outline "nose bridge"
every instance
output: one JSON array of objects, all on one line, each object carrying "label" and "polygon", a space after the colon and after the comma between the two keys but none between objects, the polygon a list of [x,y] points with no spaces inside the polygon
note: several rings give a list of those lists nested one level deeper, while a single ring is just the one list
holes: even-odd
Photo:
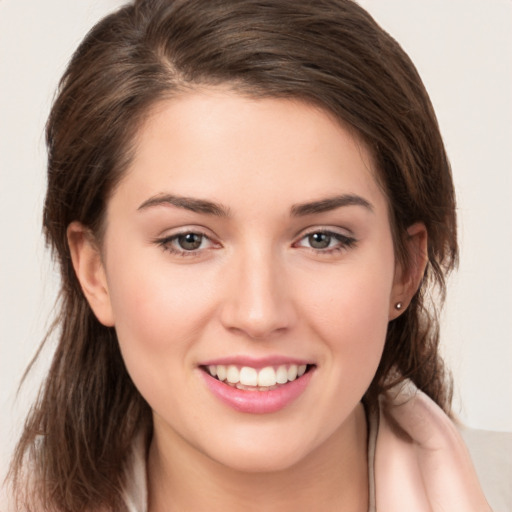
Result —
[{"label": "nose bridge", "polygon": [[277,331],[281,331],[291,326],[294,317],[292,304],[286,284],[286,276],[281,259],[268,243],[263,245],[252,241],[243,246],[234,257],[229,270],[231,276],[229,288],[223,310],[223,323],[227,328],[242,331],[251,338],[265,338]]}]

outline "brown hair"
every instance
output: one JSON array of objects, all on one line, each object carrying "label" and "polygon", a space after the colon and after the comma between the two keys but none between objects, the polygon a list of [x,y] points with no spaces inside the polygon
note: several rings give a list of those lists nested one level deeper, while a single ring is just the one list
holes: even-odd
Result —
[{"label": "brown hair", "polygon": [[[22,502],[38,503],[37,510],[82,511],[107,508],[123,510],[120,497],[127,454],[138,431],[151,428],[151,411],[132,383],[123,364],[114,329],[100,325],[85,300],[72,267],[65,231],[72,221],[79,221],[100,236],[106,203],[132,156],[134,135],[153,104],[195,87],[226,84],[236,91],[256,97],[297,98],[320,106],[354,129],[374,154],[379,181],[387,194],[397,259],[407,265],[405,243],[407,226],[422,221],[428,230],[428,263],[421,287],[405,312],[389,325],[382,361],[365,398],[371,405],[386,387],[407,376],[447,411],[451,397],[438,351],[439,332],[435,306],[428,292],[436,284],[440,300],[444,297],[445,275],[455,264],[457,256],[455,205],[450,169],[431,103],[413,64],[397,43],[357,4],[349,0],[138,0],[100,21],[85,38],[74,55],[64,75],[47,125],[48,165],[48,188],[44,210],[44,227],[47,241],[59,262],[62,274],[61,307],[57,322],[59,341],[47,379],[28,417],[12,463],[11,478]],[[24,478],[24,464],[29,464],[31,479]]]}]

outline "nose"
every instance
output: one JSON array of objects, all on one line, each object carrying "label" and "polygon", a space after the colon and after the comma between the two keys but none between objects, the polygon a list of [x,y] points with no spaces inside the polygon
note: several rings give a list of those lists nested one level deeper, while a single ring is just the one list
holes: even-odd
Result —
[{"label": "nose", "polygon": [[267,339],[278,333],[282,333],[290,329],[296,321],[297,316],[292,298],[292,290],[288,287],[286,274],[283,263],[271,250],[265,249],[260,246],[247,250],[244,255],[234,258],[230,263],[230,268],[226,271],[225,292],[221,315],[221,321],[225,328],[233,332],[241,333],[252,339]]}]

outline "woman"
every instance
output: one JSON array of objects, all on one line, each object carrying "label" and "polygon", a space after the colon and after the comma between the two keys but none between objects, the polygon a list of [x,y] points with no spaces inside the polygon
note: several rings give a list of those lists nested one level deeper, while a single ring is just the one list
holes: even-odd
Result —
[{"label": "woman", "polygon": [[439,355],[436,314],[426,292],[431,285],[444,292],[444,278],[457,261],[454,194],[449,167],[431,104],[413,65],[396,43],[353,2],[137,1],[100,22],[78,48],[64,76],[47,127],[49,160],[44,222],[47,238],[61,266],[63,283],[59,344],[40,400],[29,417],[13,462],[12,477],[21,509],[78,510],[341,510],[489,510],[465,448],[449,418],[450,391]]}]

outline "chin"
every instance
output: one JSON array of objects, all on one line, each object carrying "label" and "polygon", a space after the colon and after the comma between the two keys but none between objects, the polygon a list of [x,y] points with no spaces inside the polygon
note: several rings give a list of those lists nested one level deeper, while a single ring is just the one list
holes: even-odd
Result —
[{"label": "chin", "polygon": [[[318,440],[321,435],[305,435],[309,432],[303,432],[304,435],[300,436],[300,426],[295,426],[295,433],[290,434],[290,428],[282,425],[278,430],[270,429],[266,432],[259,429],[242,432],[226,432],[222,439],[211,439],[208,446],[202,443],[203,453],[218,464],[236,471],[246,473],[269,473],[283,471],[290,469],[311,457],[316,451],[321,450],[322,442]],[[312,443],[312,439],[316,439],[318,442]]]},{"label": "chin", "polygon": [[306,455],[295,449],[289,450],[283,450],[271,451],[263,450],[256,445],[253,449],[239,450],[235,453],[225,454],[221,457],[214,457],[216,462],[237,472],[244,473],[273,473],[287,470],[295,466],[301,462]]}]

